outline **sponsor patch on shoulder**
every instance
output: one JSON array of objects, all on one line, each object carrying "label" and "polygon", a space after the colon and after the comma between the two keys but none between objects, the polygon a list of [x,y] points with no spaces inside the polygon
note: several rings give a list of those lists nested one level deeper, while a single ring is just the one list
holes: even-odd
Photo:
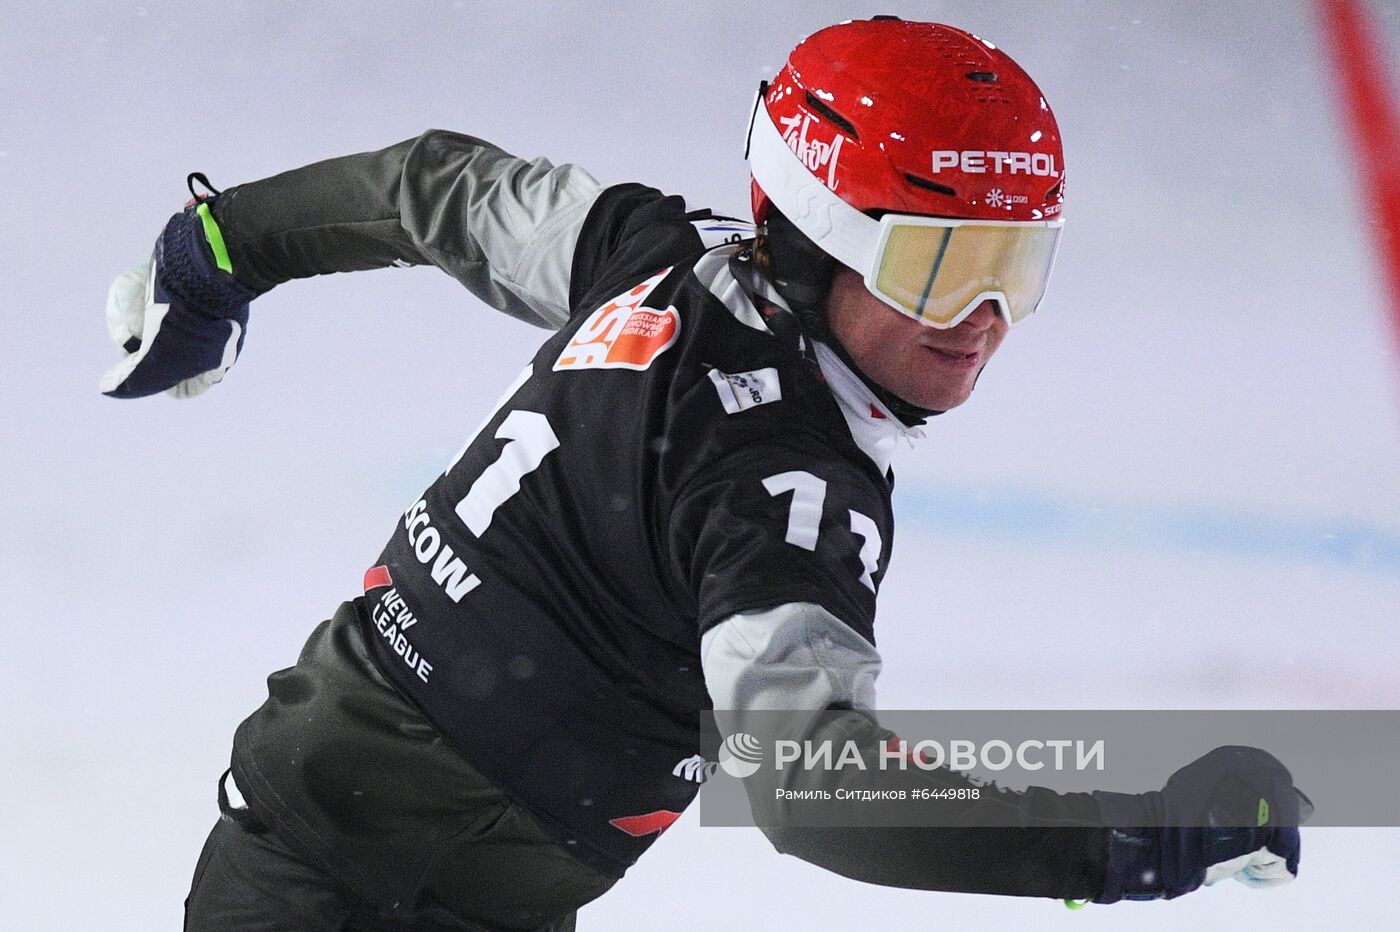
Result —
[{"label": "sponsor patch on shoulder", "polygon": [[715,386],[721,404],[727,413],[732,415],[756,406],[780,400],[782,396],[777,368],[769,368],[739,373],[725,373],[712,368],[707,375]]},{"label": "sponsor patch on shoulder", "polygon": [[705,248],[708,249],[728,243],[738,243],[755,238],[756,232],[755,225],[750,222],[725,218],[710,218],[708,219],[691,221]]},{"label": "sponsor patch on shoulder", "polygon": [[641,307],[642,302],[674,267],[668,267],[608,302],[588,316],[552,366],[554,371],[606,368],[645,369],[663,352],[676,342],[680,329],[680,315],[674,306],[661,310]]}]

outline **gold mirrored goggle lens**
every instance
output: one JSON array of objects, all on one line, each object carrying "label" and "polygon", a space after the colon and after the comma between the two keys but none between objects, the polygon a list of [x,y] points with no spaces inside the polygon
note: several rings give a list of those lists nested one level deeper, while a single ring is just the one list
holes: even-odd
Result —
[{"label": "gold mirrored goggle lens", "polygon": [[942,226],[904,224],[892,226],[880,256],[874,289],[910,316],[936,326],[948,326],[979,297],[993,292],[1004,298],[1012,322],[1018,322],[1033,312],[1044,293],[1060,232],[1060,227],[1034,226],[1021,227],[981,225]]}]

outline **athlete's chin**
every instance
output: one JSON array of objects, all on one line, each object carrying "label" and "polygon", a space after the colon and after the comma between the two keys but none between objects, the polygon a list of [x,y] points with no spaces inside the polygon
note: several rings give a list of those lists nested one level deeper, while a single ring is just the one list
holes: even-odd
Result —
[{"label": "athlete's chin", "polygon": [[911,386],[906,393],[896,392],[903,400],[918,407],[933,411],[948,411],[965,403],[972,395],[975,379],[964,384],[928,386]]}]

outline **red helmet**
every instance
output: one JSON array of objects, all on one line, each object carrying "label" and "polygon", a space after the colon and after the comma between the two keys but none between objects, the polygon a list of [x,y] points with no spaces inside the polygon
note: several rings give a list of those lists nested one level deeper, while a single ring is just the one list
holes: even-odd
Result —
[{"label": "red helmet", "polygon": [[936,327],[953,327],[989,297],[1012,323],[1033,311],[1045,289],[1062,222],[1064,157],[1055,117],[1035,84],[1012,59],[989,42],[950,26],[880,17],[830,26],[803,40],[756,104],[749,145],[754,221],[764,225],[776,211],[825,254],[864,274],[870,291],[901,312]]}]

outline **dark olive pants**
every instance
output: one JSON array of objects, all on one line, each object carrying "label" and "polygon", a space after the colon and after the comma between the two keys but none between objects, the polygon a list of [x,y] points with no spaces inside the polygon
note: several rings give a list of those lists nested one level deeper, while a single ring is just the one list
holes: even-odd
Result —
[{"label": "dark olive pants", "polygon": [[[280,932],[334,930],[481,929],[485,927],[451,921],[438,921],[425,914],[405,911],[396,919],[385,916],[372,905],[359,900],[330,875],[305,862],[274,835],[264,831],[254,831],[225,815],[216,823],[199,857],[191,890],[185,904],[185,931],[194,932],[209,930],[249,932]],[[553,928],[573,931],[573,918]]]},{"label": "dark olive pants", "polygon": [[[211,832],[200,855],[186,904],[185,932],[381,932],[445,932],[449,930],[494,931],[526,927],[478,922],[455,915],[442,901],[461,903],[465,891],[460,888],[445,895],[439,884],[460,884],[458,872],[446,869],[426,878],[418,896],[410,903],[376,905],[359,897],[327,872],[308,862],[267,828],[222,814]],[[508,839],[519,834],[520,826],[507,816],[484,825],[473,835],[484,851],[511,847]],[[526,867],[516,856],[516,864],[502,863],[478,879],[483,887],[509,881],[509,871]],[[575,932],[575,915],[571,912],[546,926],[537,927],[542,932]]]},{"label": "dark olive pants", "polygon": [[312,634],[295,666],[269,676],[269,700],[240,726],[235,737],[232,771],[243,800],[220,797],[221,815],[199,860],[186,912],[186,930],[294,930],[461,929],[482,932],[563,932],[574,928],[575,910],[608,890],[616,880],[584,864],[548,837],[528,813],[448,747],[434,727],[377,672],[368,656],[355,604],[347,603]]}]

